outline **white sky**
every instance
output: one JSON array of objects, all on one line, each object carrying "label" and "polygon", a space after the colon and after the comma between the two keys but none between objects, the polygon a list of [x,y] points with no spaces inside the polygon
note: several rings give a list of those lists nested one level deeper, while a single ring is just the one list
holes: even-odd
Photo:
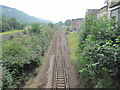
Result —
[{"label": "white sky", "polygon": [[99,9],[104,6],[105,6],[104,1],[105,0],[0,0],[0,5],[3,5],[18,9],[19,10],[20,10],[32,16],[36,16],[36,17],[44,19],[49,20],[56,22],[63,21],[63,22],[67,19],[83,18],[85,15],[86,9]]}]

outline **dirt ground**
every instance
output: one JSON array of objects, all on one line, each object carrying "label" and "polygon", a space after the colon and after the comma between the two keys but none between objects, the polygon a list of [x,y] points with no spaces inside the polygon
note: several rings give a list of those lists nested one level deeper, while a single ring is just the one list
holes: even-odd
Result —
[{"label": "dirt ground", "polygon": [[[69,81],[70,88],[81,88],[82,86],[81,82],[80,84],[80,78],[79,80],[78,75],[75,69],[74,65],[72,65],[72,63],[70,59],[68,45],[66,37],[66,30],[63,28],[62,28],[56,32],[54,36],[50,46],[49,47],[47,54],[46,52],[44,59],[43,57],[43,62],[42,66],[38,69],[38,73],[39,72],[36,77],[34,77],[29,80],[28,81],[24,87],[25,88],[51,88],[52,84],[53,72],[54,65],[53,67],[54,63],[54,62],[59,56],[56,55],[60,55],[64,57],[66,65],[68,77],[68,81]],[[58,42],[60,41],[61,43]],[[58,49],[59,48],[61,49]],[[60,53],[61,52],[63,53]]]}]

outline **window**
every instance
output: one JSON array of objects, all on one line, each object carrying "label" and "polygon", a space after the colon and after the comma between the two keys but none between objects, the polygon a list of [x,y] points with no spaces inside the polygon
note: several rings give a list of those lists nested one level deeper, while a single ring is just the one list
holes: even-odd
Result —
[{"label": "window", "polygon": [[118,20],[120,20],[120,7],[118,10]]}]

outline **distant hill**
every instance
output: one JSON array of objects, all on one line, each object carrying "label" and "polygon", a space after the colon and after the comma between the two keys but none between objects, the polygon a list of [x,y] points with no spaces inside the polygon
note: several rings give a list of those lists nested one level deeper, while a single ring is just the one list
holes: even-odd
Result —
[{"label": "distant hill", "polygon": [[35,22],[48,23],[52,23],[54,22],[42,19],[32,16],[29,15],[21,11],[14,8],[11,8],[6,6],[0,5],[0,8],[2,8],[2,13],[0,10],[0,17],[1,15],[7,18],[11,18],[12,17],[16,18],[17,21],[25,23],[31,23]]}]

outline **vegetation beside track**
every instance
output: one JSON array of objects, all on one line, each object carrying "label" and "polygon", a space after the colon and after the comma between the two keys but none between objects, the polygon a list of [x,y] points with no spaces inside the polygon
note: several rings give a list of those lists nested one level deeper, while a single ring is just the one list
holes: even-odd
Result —
[{"label": "vegetation beside track", "polygon": [[30,30],[26,31],[23,31],[26,33],[22,35],[19,35],[11,39],[4,39],[2,42],[2,59],[3,79],[3,83],[2,83],[4,88],[10,88],[21,87],[21,83],[22,85],[24,81],[28,80],[28,79],[31,75],[33,71],[34,73],[35,68],[41,65],[41,61],[42,57],[47,49],[51,41],[53,35],[55,31],[55,28],[53,24],[44,25],[38,24],[40,23],[37,23],[33,24]]},{"label": "vegetation beside track", "polygon": [[79,34],[77,33],[71,32],[70,31],[68,35],[67,33],[68,46],[69,46],[70,53],[70,57],[73,62],[75,62],[77,58],[76,56],[76,52],[77,48],[75,47],[78,47],[79,43],[78,41],[79,39]]},{"label": "vegetation beside track", "polygon": [[[111,88],[120,87],[120,77],[119,79],[120,73],[120,34],[120,23],[118,22],[119,23],[114,22],[114,20],[109,21],[105,18],[107,17],[97,18],[91,15],[87,15],[81,29],[80,28],[79,35],[79,42],[78,40],[79,45],[76,44],[77,47],[73,47],[77,49],[77,52],[70,51],[74,53],[75,54],[76,52],[77,59],[75,60],[77,69],[80,75],[81,80],[84,86],[84,87],[103,88]],[[73,42],[74,44],[76,43],[74,42]],[[68,35],[69,36],[71,33]],[[72,37],[71,40],[72,42]],[[72,55],[71,56],[72,58]]]}]

